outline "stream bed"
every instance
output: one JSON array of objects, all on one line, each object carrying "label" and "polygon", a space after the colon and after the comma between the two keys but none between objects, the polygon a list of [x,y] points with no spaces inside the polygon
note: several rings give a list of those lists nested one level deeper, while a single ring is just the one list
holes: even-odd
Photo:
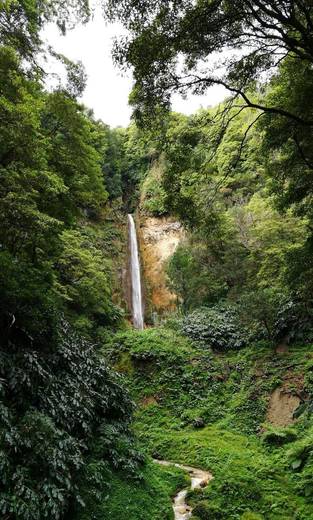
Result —
[{"label": "stream bed", "polygon": [[[212,474],[206,471],[188,466],[161,460],[154,460],[155,463],[165,466],[174,466],[179,468],[185,471],[189,474],[191,481],[191,489],[202,488],[207,486],[209,482],[213,477]],[[177,493],[173,500],[173,507],[175,518],[175,520],[187,520],[191,517],[192,513],[192,509],[186,502],[186,498],[189,488],[185,488]]]}]

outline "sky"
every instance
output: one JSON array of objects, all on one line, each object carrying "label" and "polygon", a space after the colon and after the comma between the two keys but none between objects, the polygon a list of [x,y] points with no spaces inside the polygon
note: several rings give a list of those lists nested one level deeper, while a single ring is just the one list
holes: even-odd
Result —
[{"label": "sky", "polygon": [[[85,25],[78,25],[63,37],[55,25],[49,25],[44,29],[43,37],[56,51],[75,61],[82,60],[88,77],[87,86],[81,100],[87,106],[93,109],[96,117],[112,127],[121,126],[125,127],[130,123],[131,109],[128,105],[128,97],[132,87],[132,78],[130,72],[122,74],[113,64],[111,53],[113,38],[122,34],[124,30],[117,24],[107,24],[98,10],[92,20]],[[225,97],[226,93],[223,87],[215,86],[210,88],[205,96],[189,96],[186,100],[177,95],[173,99],[173,110],[187,114],[195,112],[198,108],[215,105]],[[48,71],[56,70],[57,65],[51,62],[45,66]]]}]

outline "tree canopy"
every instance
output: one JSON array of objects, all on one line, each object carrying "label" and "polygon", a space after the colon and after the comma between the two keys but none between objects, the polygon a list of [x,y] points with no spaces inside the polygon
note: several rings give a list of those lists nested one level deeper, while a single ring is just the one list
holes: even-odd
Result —
[{"label": "tree canopy", "polygon": [[296,62],[300,60],[312,65],[313,55],[313,6],[301,0],[267,1],[260,0],[253,2],[246,0],[234,2],[228,0],[147,2],[110,0],[106,3],[109,18],[121,20],[129,31],[129,35],[116,45],[114,57],[121,66],[132,66],[135,83],[131,100],[135,107],[135,113],[139,119],[156,113],[161,108],[169,108],[171,96],[174,92],[203,94],[213,84],[223,85],[229,90],[232,104],[236,103],[243,107],[253,107],[262,111],[279,114],[307,126],[312,126],[313,122],[311,117],[297,113],[296,107],[288,109],[280,104],[252,100],[247,91],[255,81],[263,78],[264,74],[270,75],[282,60],[289,56]]}]

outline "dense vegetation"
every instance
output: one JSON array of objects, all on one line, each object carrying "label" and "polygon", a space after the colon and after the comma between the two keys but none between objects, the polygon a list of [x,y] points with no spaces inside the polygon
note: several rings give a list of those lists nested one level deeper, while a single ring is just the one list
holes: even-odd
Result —
[{"label": "dense vegetation", "polygon": [[[312,492],[312,420],[306,413],[301,415],[297,423],[291,426],[270,426],[267,412],[269,399],[275,389],[283,387],[286,394],[302,396],[312,392],[312,353],[308,353],[308,347],[300,345],[291,347],[288,352],[275,354],[265,345],[259,344],[217,355],[210,350],[210,340],[191,343],[181,334],[181,325],[173,320],[163,329],[121,333],[116,335],[110,349],[110,355],[115,366],[127,377],[131,391],[138,404],[135,420],[135,427],[142,446],[154,457],[171,460],[209,469],[215,477],[206,489],[189,494],[189,501],[194,507],[194,518],[203,520],[212,519],[276,520],[281,518],[303,520],[313,517]],[[276,420],[281,419],[282,407],[276,411]]]},{"label": "dense vegetation", "polygon": [[[169,266],[171,283],[186,308],[213,304],[222,299],[230,300],[246,310],[245,315],[262,325],[269,337],[298,333],[289,329],[292,320],[301,326],[311,319],[312,222],[311,199],[313,105],[309,94],[312,88],[312,7],[301,1],[264,2],[214,0],[209,2],[146,2],[109,0],[108,4],[108,18],[121,20],[130,33],[116,45],[114,56],[117,63],[133,67],[135,83],[131,98],[137,120],[148,128],[157,125],[160,138],[158,148],[162,163],[163,194],[152,175],[148,192],[148,207],[155,213],[167,211],[178,216],[190,231],[187,242],[180,247]],[[191,117],[168,113],[172,94],[193,92],[204,93],[213,84],[225,85],[230,96],[218,107],[202,111]],[[280,320],[279,334],[271,322]],[[287,324],[284,328],[283,308]]]},{"label": "dense vegetation", "polygon": [[121,308],[112,302],[112,293],[116,286],[112,263],[115,252],[125,240],[117,218],[112,224],[112,211],[107,202],[111,195],[107,172],[114,135],[102,122],[95,121],[91,113],[75,99],[82,89],[84,76],[80,66],[66,61],[68,83],[49,93],[43,87],[44,73],[37,64],[39,52],[43,52],[39,32],[45,22],[56,18],[63,31],[78,16],[89,15],[86,3],[76,3],[72,11],[57,2],[8,2],[1,3],[0,87],[1,91],[0,196],[1,229],[0,274],[1,299],[0,306],[1,410],[0,414],[1,460],[1,517],[7,519],[48,519],[68,518],[69,511],[82,506],[81,481],[88,481],[89,491],[95,493],[100,481],[96,474],[103,472],[110,481],[112,468],[134,473],[142,458],[133,446],[129,425],[133,406],[119,379],[105,364],[93,343],[116,328],[123,315]]},{"label": "dense vegetation", "polygon": [[[115,61],[133,67],[135,83],[131,98],[136,119],[127,129],[111,129],[78,101],[87,80],[83,67],[44,47],[40,33],[48,22],[56,23],[63,34],[78,22],[86,22],[91,13],[88,1],[6,0],[0,3],[0,336],[0,512],[5,520],[75,519],[172,520],[171,497],[189,481],[179,469],[155,466],[151,457],[191,464],[213,471],[214,480],[206,489],[188,494],[195,519],[302,520],[313,518],[312,485],[312,296],[313,220],[312,205],[312,88],[313,8],[302,1],[231,2],[227,0],[169,2],[103,1],[107,18],[121,21],[130,33],[115,49]],[[129,331],[127,306],[123,289],[127,250],[126,213],[137,209],[141,216],[175,216],[184,225],[185,236],[166,266],[168,286],[177,296],[177,310],[161,326],[140,332]],[[170,112],[170,96],[176,92],[204,93],[211,84],[224,85],[230,93],[223,103],[188,116]],[[276,389],[301,404],[281,427],[274,427],[269,409]],[[67,77],[48,90],[45,86],[47,76],[42,65],[49,54],[62,63]],[[212,57],[221,55],[220,66],[212,74]]]}]

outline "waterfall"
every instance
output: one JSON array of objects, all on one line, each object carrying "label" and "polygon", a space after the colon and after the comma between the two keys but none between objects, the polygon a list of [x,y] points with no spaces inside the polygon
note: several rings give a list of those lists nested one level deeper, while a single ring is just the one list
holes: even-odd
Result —
[{"label": "waterfall", "polygon": [[142,300],[141,281],[140,272],[140,262],[139,258],[137,238],[136,229],[133,217],[131,214],[128,214],[129,235],[130,249],[130,263],[131,281],[132,303],[132,310],[133,322],[134,328],[142,330],[144,327],[143,315]]}]

